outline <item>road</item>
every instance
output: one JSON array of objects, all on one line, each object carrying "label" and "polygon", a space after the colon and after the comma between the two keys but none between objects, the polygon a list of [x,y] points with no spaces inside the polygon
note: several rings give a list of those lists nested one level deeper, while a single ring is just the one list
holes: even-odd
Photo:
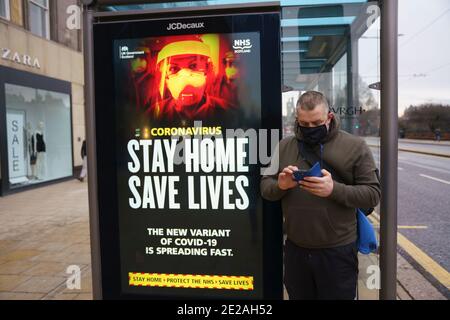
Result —
[{"label": "road", "polygon": [[[399,151],[398,178],[399,182],[398,193],[398,218],[399,232],[405,236],[446,270],[450,270],[450,173],[450,158]],[[379,148],[371,147],[372,151],[379,167]],[[418,228],[407,228],[409,227],[420,227]]]}]

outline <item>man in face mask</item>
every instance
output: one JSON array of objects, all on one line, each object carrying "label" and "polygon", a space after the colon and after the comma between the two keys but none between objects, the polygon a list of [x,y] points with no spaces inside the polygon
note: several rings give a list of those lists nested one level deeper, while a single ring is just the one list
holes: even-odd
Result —
[{"label": "man in face mask", "polygon": [[[372,154],[364,140],[343,131],[339,130],[339,122],[329,110],[327,100],[320,92],[308,91],[301,96],[297,104],[295,128],[296,135],[281,140],[279,146],[279,169],[276,175],[263,176],[261,182],[261,190],[263,198],[273,201],[281,200],[287,238],[285,245],[285,270],[284,281],[290,299],[354,299],[356,295],[358,264],[356,240],[357,234],[356,208],[376,207],[380,199],[381,191]],[[340,178],[338,183],[329,171],[322,169],[322,177],[307,177],[299,182],[295,181],[293,173],[298,170],[308,170],[311,166],[311,154],[322,163],[326,163]]]},{"label": "man in face mask", "polygon": [[310,145],[314,146],[320,143],[327,137],[330,127],[332,121],[334,117],[332,113],[330,113],[327,105],[322,105],[318,107],[311,106],[312,109],[304,108],[306,109],[298,108],[296,123],[303,137],[303,140]]}]

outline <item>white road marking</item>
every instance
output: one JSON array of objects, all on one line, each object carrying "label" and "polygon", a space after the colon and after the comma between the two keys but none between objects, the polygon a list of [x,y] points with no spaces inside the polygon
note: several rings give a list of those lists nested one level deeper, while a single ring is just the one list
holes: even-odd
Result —
[{"label": "white road marking", "polygon": [[426,229],[429,227],[425,226],[421,226],[419,225],[417,226],[398,226],[398,229]]},{"label": "white road marking", "polygon": [[398,167],[398,170],[405,170],[401,167]]},{"label": "white road marking", "polygon": [[405,164],[417,167],[424,169],[425,169],[442,173],[450,174],[450,171],[438,168],[430,167],[431,166],[420,165],[418,164],[405,161],[399,161]]},{"label": "white road marking", "polygon": [[450,185],[450,181],[445,180],[437,178],[423,174],[419,174],[420,176],[433,180],[446,184]]}]

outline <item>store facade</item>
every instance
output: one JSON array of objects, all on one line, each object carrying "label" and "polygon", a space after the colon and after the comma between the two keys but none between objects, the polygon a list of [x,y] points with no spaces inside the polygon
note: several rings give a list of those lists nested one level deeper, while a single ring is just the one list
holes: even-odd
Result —
[{"label": "store facade", "polygon": [[82,52],[35,34],[10,20],[0,20],[0,48],[1,52],[0,67],[0,156],[1,172],[0,196],[73,178],[82,166],[80,151],[84,136],[83,59]]}]

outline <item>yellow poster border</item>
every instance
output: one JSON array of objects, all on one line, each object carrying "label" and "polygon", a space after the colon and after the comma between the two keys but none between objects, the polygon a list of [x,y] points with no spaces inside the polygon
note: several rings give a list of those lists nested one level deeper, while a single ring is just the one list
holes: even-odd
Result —
[{"label": "yellow poster border", "polygon": [[209,289],[240,290],[247,290],[249,291],[254,290],[254,280],[253,276],[239,276],[217,275],[204,275],[182,274],[147,273],[135,272],[128,272],[129,282],[128,280],[129,286],[144,287],[157,287],[180,288]]}]

